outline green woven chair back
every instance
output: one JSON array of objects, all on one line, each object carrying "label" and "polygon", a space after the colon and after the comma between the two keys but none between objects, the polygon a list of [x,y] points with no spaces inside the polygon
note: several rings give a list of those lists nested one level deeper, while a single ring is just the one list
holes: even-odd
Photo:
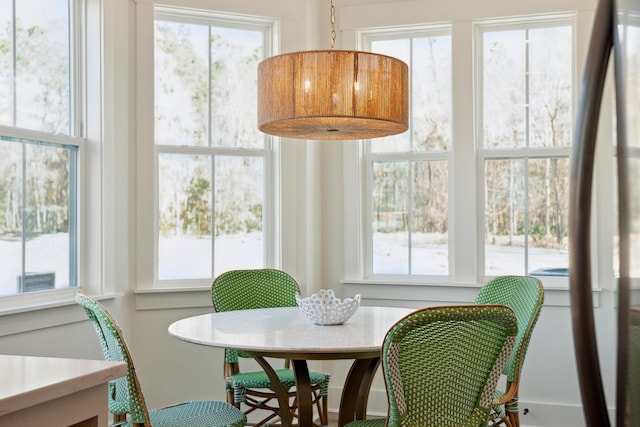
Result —
[{"label": "green woven chair back", "polygon": [[527,276],[501,276],[490,281],[482,288],[476,298],[475,303],[480,304],[501,304],[510,307],[515,313],[518,320],[518,334],[515,346],[512,354],[504,368],[504,372],[509,382],[519,382],[520,375],[534,327],[539,317],[544,300],[544,287],[538,278]]},{"label": "green woven chair back", "polygon": [[253,270],[233,270],[220,274],[214,281],[212,285],[212,300],[215,311],[219,312],[251,309],[281,307],[293,307],[297,306],[295,295],[301,291],[297,283],[290,275],[283,271],[274,269],[257,269]]},{"label": "green woven chair back", "polygon": [[114,320],[102,305],[91,299],[81,294],[76,294],[76,302],[84,308],[95,329],[99,339],[105,360],[125,362],[128,367],[127,375],[110,382],[109,405],[109,412],[116,414],[131,414],[131,424],[146,422],[149,418],[147,409],[131,356],[121,331]]},{"label": "green woven chair back", "polygon": [[[275,269],[253,269],[249,270],[233,270],[223,273],[216,277],[212,284],[211,293],[214,310],[218,312],[252,309],[282,307],[293,307],[297,306],[295,295],[300,292],[299,286],[293,277],[283,271]],[[225,352],[225,362],[236,364],[238,357],[250,358],[249,354],[228,348]]]},{"label": "green woven chair back", "polygon": [[517,332],[516,317],[510,308],[498,305],[467,305],[461,306],[430,307],[413,312],[395,324],[385,336],[382,353],[383,372],[389,401],[388,427],[409,426],[432,427],[463,426],[483,426],[487,424],[490,406],[501,371],[513,347]]}]

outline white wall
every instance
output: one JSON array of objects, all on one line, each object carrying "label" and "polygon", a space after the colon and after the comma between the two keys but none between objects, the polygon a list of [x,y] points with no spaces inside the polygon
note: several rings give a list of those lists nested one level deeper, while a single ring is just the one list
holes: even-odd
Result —
[{"label": "white wall", "polygon": [[[106,36],[125,42],[113,44],[109,53],[116,61],[108,64],[107,71],[115,75],[113,85],[106,88],[116,101],[118,136],[111,142],[123,160],[116,165],[118,179],[113,182],[114,200],[127,208],[123,216],[129,232],[112,242],[113,262],[109,264],[118,297],[104,302],[121,323],[129,341],[149,406],[154,407],[189,398],[224,398],[221,350],[180,342],[168,336],[167,327],[173,320],[210,311],[209,290],[178,292],[136,291],[146,279],[139,269],[150,257],[148,240],[143,240],[136,231],[147,216],[139,211],[139,199],[144,196],[135,185],[141,167],[137,160],[136,142],[139,135],[135,126],[142,119],[135,115],[136,63],[145,56],[136,51],[136,33],[145,29],[138,26],[140,11],[151,6],[151,0],[104,0],[110,19]],[[365,305],[385,304],[412,307],[448,303],[472,302],[479,283],[455,288],[395,287],[392,293],[385,286],[342,285],[345,272],[343,231],[345,178],[349,172],[349,164],[344,164],[345,154],[353,149],[338,143],[284,141],[282,145],[283,229],[283,268],[293,274],[308,292],[329,286],[347,295],[364,289]],[[583,426],[575,365],[567,291],[548,289],[547,300],[530,346],[520,391],[521,406],[530,409],[523,421],[526,425],[555,426]],[[338,0],[338,48],[355,48],[354,28],[466,20],[537,13],[575,11],[591,15],[596,0],[543,0],[529,1],[432,0],[426,1]],[[63,305],[40,313],[33,312],[6,316],[0,321],[0,353],[100,358],[100,351],[93,330],[78,307]],[[282,31],[281,51],[329,47],[328,0],[171,0],[166,3],[192,7],[279,17]],[[607,269],[603,268],[595,282],[601,290],[595,294],[599,341],[602,345],[601,360],[609,402],[613,402],[614,380],[614,286]],[[341,384],[348,366],[346,360],[312,365],[332,373],[331,410],[337,409]],[[382,381],[378,377],[371,392],[370,410],[384,414],[386,402]],[[580,29],[578,61],[582,66],[589,29]],[[610,261],[609,246],[601,246],[604,264]],[[58,326],[41,329],[52,318],[60,319]]]}]

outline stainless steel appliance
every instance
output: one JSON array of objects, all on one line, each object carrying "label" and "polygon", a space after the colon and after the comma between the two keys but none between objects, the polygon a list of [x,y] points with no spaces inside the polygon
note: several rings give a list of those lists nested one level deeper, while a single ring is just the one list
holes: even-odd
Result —
[{"label": "stainless steel appliance", "polygon": [[[640,426],[640,167],[640,0],[601,0],[597,10],[581,89],[578,121],[573,148],[570,201],[570,278],[572,317],[574,341],[583,408],[587,425],[591,427],[624,426]],[[590,223],[591,219],[591,199],[598,119],[605,78],[610,58],[613,58],[615,79],[617,148],[619,239],[620,258],[618,288],[617,323],[618,330],[616,379],[615,420],[609,418],[599,362],[592,299]]]}]

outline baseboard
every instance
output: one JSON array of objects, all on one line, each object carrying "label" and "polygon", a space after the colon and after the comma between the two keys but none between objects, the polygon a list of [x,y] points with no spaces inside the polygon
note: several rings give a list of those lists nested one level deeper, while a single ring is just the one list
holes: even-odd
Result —
[{"label": "baseboard", "polygon": [[[535,402],[527,401],[520,399],[520,419],[522,427],[576,427],[585,426],[583,411],[581,405],[562,404],[543,402]],[[369,397],[368,408],[368,416],[385,416],[387,411],[387,400],[384,390],[371,390]],[[332,414],[329,418],[337,417],[339,398],[342,390],[338,387],[330,387],[329,410]],[[614,416],[612,411],[610,417]]]}]

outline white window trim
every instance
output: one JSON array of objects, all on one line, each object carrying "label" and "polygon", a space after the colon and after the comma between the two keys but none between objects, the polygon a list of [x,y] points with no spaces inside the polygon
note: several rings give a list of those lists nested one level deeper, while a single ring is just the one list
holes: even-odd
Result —
[{"label": "white window trim", "polygon": [[[508,149],[484,149],[482,138],[483,91],[482,78],[482,33],[489,31],[503,31],[513,29],[528,29],[545,28],[563,25],[571,27],[573,49],[572,62],[572,104],[574,114],[577,108],[577,96],[579,85],[576,70],[576,37],[577,17],[575,12],[546,15],[537,15],[521,17],[483,20],[473,24],[474,30],[474,45],[476,70],[475,77],[476,94],[474,95],[476,115],[475,127],[476,135],[477,168],[478,198],[478,207],[483,207],[485,203],[484,196],[484,164],[487,159],[505,158],[521,159],[525,160],[537,158],[564,157],[568,158],[571,152],[571,146],[563,147],[543,147]],[[478,241],[477,260],[478,272],[481,282],[486,282],[496,276],[487,275],[485,269],[485,229],[484,225],[485,221],[484,209],[478,208],[477,243]],[[568,288],[569,282],[568,277],[544,277],[543,281],[547,284],[564,288]]]},{"label": "white window trim", "polygon": [[[74,300],[76,292],[83,292],[99,299],[113,298],[119,290],[116,283],[126,286],[128,254],[114,249],[122,244],[120,240],[127,239],[128,231],[122,224],[126,224],[127,213],[120,208],[128,197],[126,189],[128,132],[125,125],[116,127],[117,122],[128,114],[114,105],[127,99],[127,89],[117,82],[119,75],[115,60],[115,47],[128,37],[125,31],[110,31],[117,26],[119,12],[115,3],[102,0],[87,0],[85,7],[75,10],[76,18],[81,17],[91,25],[83,25],[84,38],[74,38],[75,48],[82,50],[82,64],[78,64],[73,74],[74,81],[85,87],[85,91],[73,93],[80,112],[80,117],[74,117],[73,125],[85,138],[74,138],[81,147],[78,161],[79,175],[78,179],[79,239],[78,246],[79,258],[78,287],[4,297],[0,299],[0,315],[3,319],[0,336],[72,323],[86,318]],[[55,141],[59,138],[54,135],[40,138]],[[105,37],[104,30],[109,29],[109,37]],[[113,95],[104,97],[105,92]]]},{"label": "white window trim", "polygon": [[[279,49],[279,19],[232,13],[202,10],[192,10],[179,7],[154,5],[152,1],[136,1],[136,27],[146,30],[136,32],[137,70],[136,78],[137,120],[136,126],[137,154],[137,191],[138,195],[136,204],[137,276],[134,291],[140,298],[154,298],[150,293],[157,292],[163,294],[175,292],[199,293],[204,289],[210,289],[210,279],[165,280],[160,281],[157,277],[158,248],[157,235],[158,213],[156,196],[158,192],[157,168],[158,150],[154,142],[154,84],[153,80],[154,68],[154,24],[156,17],[169,17],[173,21],[195,22],[199,20],[204,24],[211,24],[211,20],[218,20],[231,27],[252,28],[264,31],[266,56],[276,54]],[[272,152],[265,154],[265,210],[271,218],[267,223],[264,232],[265,246],[265,262],[267,266],[278,266],[281,262],[281,245],[278,238],[281,234],[281,217],[279,210],[281,194],[276,190],[280,187],[280,138],[267,137]],[[153,159],[153,161],[143,161],[139,159]]]},{"label": "white window trim", "polygon": [[[475,186],[469,184],[462,190],[452,192],[450,200],[452,227],[457,227],[450,242],[450,249],[454,254],[450,269],[456,275],[449,280],[426,281],[421,278],[389,277],[374,280],[364,278],[364,249],[362,245],[365,195],[363,191],[364,152],[361,145],[349,144],[343,148],[344,157],[343,172],[345,181],[344,204],[344,230],[345,275],[342,282],[345,287],[345,294],[363,292],[374,295],[371,303],[379,303],[385,298],[390,305],[399,301],[419,304],[430,299],[420,297],[405,299],[396,293],[398,286],[413,286],[413,296],[421,287],[431,296],[439,292],[449,292],[453,288],[466,288],[472,291],[445,297],[447,302],[470,302],[486,279],[478,275],[481,260],[476,245],[483,242],[483,228],[473,210],[455,209],[463,202],[480,207]],[[469,20],[452,21],[452,31],[454,51],[453,62],[454,78],[453,103],[459,105],[461,100],[467,103],[467,107],[454,109],[453,141],[476,140],[475,126],[458,125],[462,123],[476,123],[472,104],[475,76],[472,71],[474,24]],[[612,233],[613,225],[610,220],[601,220],[611,217],[611,197],[612,179],[607,159],[613,148],[600,142],[598,146],[603,154],[597,158],[594,203],[593,240],[599,242],[593,255],[598,279],[594,281],[594,306],[600,306],[602,289],[599,283],[611,283],[611,274]],[[576,22],[574,30],[575,63],[581,65],[574,70],[577,76],[582,76],[582,67],[586,54],[594,12],[581,10],[572,13]],[[569,306],[569,290],[565,284],[542,278],[545,286],[548,305]],[[599,129],[599,139],[610,142],[613,129],[610,104],[605,101],[612,99],[610,76],[605,94]],[[476,149],[474,141],[473,148],[457,149],[453,152],[453,176],[457,167],[475,171],[473,177],[478,176],[477,170],[480,159],[463,152]],[[362,48],[361,33],[357,30],[352,30],[357,43]],[[560,16],[566,19],[567,13],[540,16],[547,19]],[[477,21],[483,24],[504,22],[503,19]],[[465,235],[482,236],[474,242],[469,242]],[[575,91],[579,90],[581,82],[576,76]]]},{"label": "white window trim", "polygon": [[[390,281],[396,283],[453,283],[455,262],[453,246],[456,233],[452,226],[448,228],[448,238],[449,252],[448,257],[449,275],[390,275],[373,273],[372,214],[368,206],[372,206],[373,183],[366,178],[372,175],[372,162],[378,159],[394,159],[410,161],[420,160],[429,161],[447,161],[449,187],[453,189],[454,177],[455,141],[457,136],[455,129],[456,118],[454,109],[452,117],[452,126],[451,133],[452,150],[446,151],[383,153],[367,152],[367,141],[361,141],[359,146],[362,168],[358,177],[359,187],[359,196],[350,200],[360,200],[359,213],[358,218],[362,218],[356,226],[360,233],[360,237],[357,241],[360,246],[357,252],[360,256],[358,272],[354,275],[352,262],[347,262],[347,277],[357,277],[371,282]],[[367,49],[371,42],[402,37],[412,38],[417,37],[434,37],[446,35],[451,35],[453,47],[454,36],[453,27],[450,23],[436,23],[428,25],[419,25],[390,29],[389,28],[356,30],[357,44],[359,49]],[[453,193],[449,192],[448,224],[453,224]],[[351,182],[353,169],[345,168],[345,182]],[[452,55],[452,79],[455,74],[455,59]],[[353,254],[354,247],[345,248],[345,254]],[[352,205],[345,197],[345,212],[350,212],[346,202]],[[353,152],[345,152],[345,159],[353,156]],[[345,215],[345,226],[349,222],[348,215]],[[455,101],[455,89],[452,98],[452,106]],[[347,226],[346,230],[353,229]],[[350,256],[346,255],[348,261]],[[348,160],[344,163],[349,164]]]}]

